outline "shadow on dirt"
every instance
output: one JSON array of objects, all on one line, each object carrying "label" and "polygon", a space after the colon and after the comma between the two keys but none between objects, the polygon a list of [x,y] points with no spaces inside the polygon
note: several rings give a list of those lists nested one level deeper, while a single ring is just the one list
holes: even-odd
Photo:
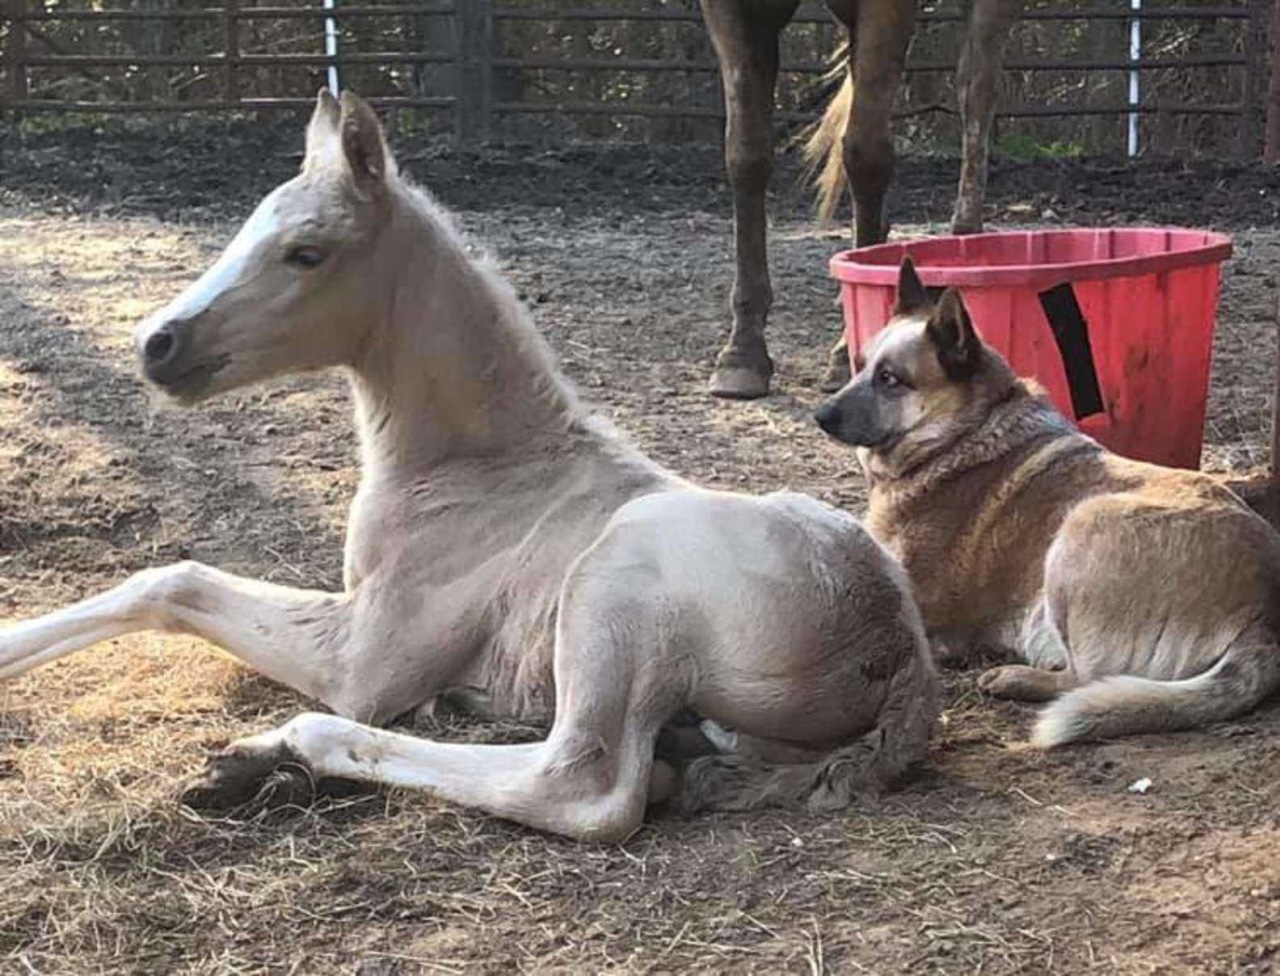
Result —
[{"label": "shadow on dirt", "polygon": [[[0,363],[12,378],[0,391],[28,420],[7,432],[10,460],[0,472],[0,553],[39,545],[64,571],[131,571],[182,558],[200,558],[231,567],[275,566],[274,576],[316,582],[315,567],[302,568],[317,552],[340,553],[342,544],[340,525],[325,517],[303,492],[292,495],[278,484],[279,467],[329,472],[349,463],[350,440],[315,429],[316,457],[297,454],[281,459],[271,442],[273,433],[315,426],[315,396],[327,396],[329,416],[345,409],[333,391],[286,396],[279,390],[250,399],[226,398],[194,412],[160,411],[128,361],[85,328],[52,309],[49,291],[18,268],[0,274]],[[337,587],[336,557],[321,580]],[[274,510],[274,518],[255,520],[252,515]],[[165,485],[159,496],[144,486]]]}]

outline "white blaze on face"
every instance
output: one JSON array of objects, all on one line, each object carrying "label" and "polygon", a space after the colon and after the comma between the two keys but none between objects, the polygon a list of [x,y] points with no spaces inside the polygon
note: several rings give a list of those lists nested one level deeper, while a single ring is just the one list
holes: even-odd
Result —
[{"label": "white blaze on face", "polygon": [[200,314],[230,289],[243,281],[251,270],[251,262],[260,243],[277,232],[280,226],[276,205],[279,188],[263,200],[216,261],[199,279],[163,308],[148,318],[138,330],[135,338],[138,350],[144,349],[147,338],[158,328],[169,321],[187,319]]}]

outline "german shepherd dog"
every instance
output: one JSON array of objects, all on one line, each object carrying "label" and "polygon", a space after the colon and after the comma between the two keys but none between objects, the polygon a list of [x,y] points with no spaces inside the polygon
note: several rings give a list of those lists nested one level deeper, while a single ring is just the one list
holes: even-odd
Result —
[{"label": "german shepherd dog", "polygon": [[892,319],[871,345],[853,380],[818,409],[815,419],[825,432],[856,448],[871,488],[867,528],[901,560],[908,573],[937,655],[966,654],[983,647],[1007,651],[1030,664],[997,667],[981,675],[980,686],[990,694],[1027,701],[1053,701],[1037,720],[1032,743],[1046,748],[1076,740],[1190,728],[1245,713],[1280,685],[1280,534],[1211,476],[1137,462],[1110,453],[1067,421],[1033,383],[1016,377],[1004,359],[979,338],[958,292],[951,288],[932,301],[908,258],[902,264]]}]

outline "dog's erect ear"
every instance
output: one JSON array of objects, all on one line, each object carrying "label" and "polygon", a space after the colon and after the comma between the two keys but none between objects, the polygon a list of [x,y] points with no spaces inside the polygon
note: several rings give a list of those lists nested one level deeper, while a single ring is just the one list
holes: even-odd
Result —
[{"label": "dog's erect ear", "polygon": [[929,304],[929,296],[915,269],[913,261],[909,255],[904,255],[900,268],[894,312],[895,315],[909,313],[923,308]]},{"label": "dog's erect ear", "polygon": [[959,292],[954,287],[948,287],[943,293],[926,326],[926,333],[936,348],[939,361],[947,377],[954,381],[962,381],[972,376],[981,362],[982,346]]}]

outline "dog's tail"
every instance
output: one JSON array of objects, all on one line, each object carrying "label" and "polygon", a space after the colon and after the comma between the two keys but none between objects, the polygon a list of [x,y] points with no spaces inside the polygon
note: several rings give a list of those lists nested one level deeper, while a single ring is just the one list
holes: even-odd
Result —
[{"label": "dog's tail", "polygon": [[682,785],[681,806],[687,813],[703,810],[748,810],[766,807],[805,807],[815,812],[845,808],[859,795],[874,794],[901,781],[911,767],[927,758],[929,740],[939,712],[938,679],[928,647],[921,632],[918,646],[892,677],[874,728],[857,740],[810,763],[775,765],[736,755],[709,756],[696,760],[685,769]]},{"label": "dog's tail", "polygon": [[1252,709],[1280,685],[1280,647],[1273,643],[1236,643],[1212,667],[1197,676],[1184,680],[1162,681],[1130,676],[1114,676],[1091,682],[1058,698],[1040,714],[1032,735],[1032,744],[1040,748],[1050,748],[1075,741],[1105,739],[1128,735],[1190,729],[1236,716]]},{"label": "dog's tail", "polygon": [[846,68],[846,49],[843,45],[833,57],[832,75],[840,71],[844,76],[841,85],[829,102],[820,121],[813,126],[806,139],[803,152],[807,169],[817,189],[817,214],[822,221],[831,219],[838,207],[845,188],[847,178],[844,166],[843,149],[843,135],[854,107],[855,89],[851,72]]}]

